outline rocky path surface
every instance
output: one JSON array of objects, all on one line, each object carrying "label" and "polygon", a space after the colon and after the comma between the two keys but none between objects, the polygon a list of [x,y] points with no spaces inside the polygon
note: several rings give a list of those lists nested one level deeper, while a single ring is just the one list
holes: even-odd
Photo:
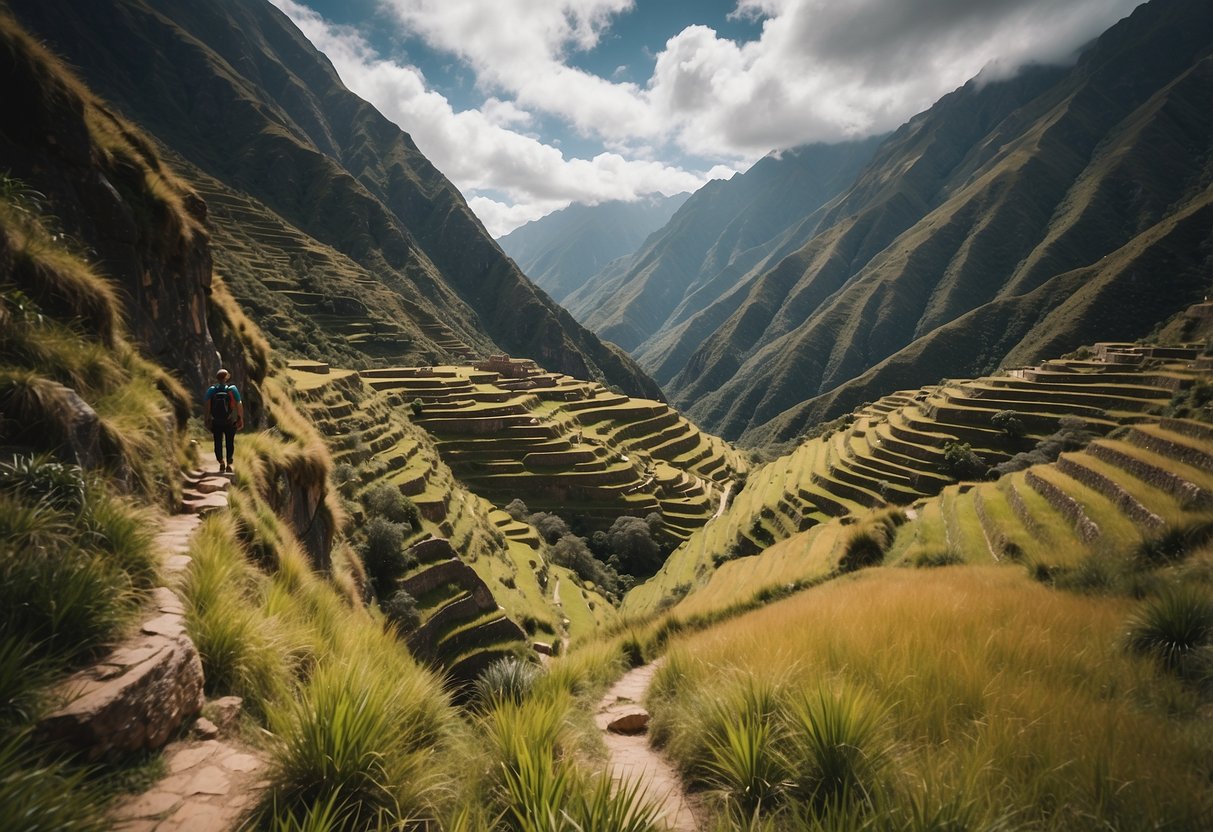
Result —
[{"label": "rocky path surface", "polygon": [[[263,756],[228,732],[238,716],[242,703],[234,696],[210,702],[206,712],[211,718],[199,718],[187,734],[166,746],[163,751],[167,775],[141,794],[128,795],[111,810],[114,832],[223,832],[237,828],[243,816],[256,803],[264,786],[261,775],[265,766]],[[219,474],[214,463],[210,468],[189,473],[183,498],[182,512],[165,519],[154,545],[162,552],[163,572],[170,582],[189,566],[188,546],[204,514],[227,507],[226,491],[232,476]]]},{"label": "rocky path surface", "polygon": [[599,704],[595,719],[609,754],[608,766],[616,779],[642,783],[646,797],[659,806],[659,817],[675,832],[696,832],[699,827],[677,773],[665,758],[649,745],[647,735],[648,714],[643,709],[642,702],[655,673],[660,665],[659,661],[630,670],[608,690]]}]

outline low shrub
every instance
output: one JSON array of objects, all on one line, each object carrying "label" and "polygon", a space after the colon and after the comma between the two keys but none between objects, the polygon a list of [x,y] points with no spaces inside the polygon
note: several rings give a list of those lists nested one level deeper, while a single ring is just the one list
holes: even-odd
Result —
[{"label": "low shrub", "polygon": [[403,634],[409,633],[416,629],[421,623],[421,615],[416,601],[411,594],[404,590],[396,590],[383,606],[383,611],[390,622]]},{"label": "low shrub", "polygon": [[869,526],[863,526],[852,531],[845,542],[843,553],[839,560],[839,569],[843,572],[852,572],[862,568],[878,565],[883,561],[887,537],[881,531]]},{"label": "low shrub", "polygon": [[1166,669],[1185,678],[1194,678],[1206,674],[1210,666],[1209,652],[1213,642],[1213,599],[1200,588],[1184,586],[1167,588],[1156,597],[1146,600],[1130,620],[1128,626],[1127,645],[1133,652],[1153,657]]},{"label": "low shrub", "polygon": [[406,525],[415,530],[420,528],[421,522],[420,512],[417,507],[399,488],[387,483],[382,483],[367,491],[362,500],[369,517],[381,517],[391,522]]},{"label": "low shrub", "polygon": [[489,665],[473,684],[473,699],[483,709],[490,710],[504,703],[520,704],[529,697],[541,672],[539,667],[534,664],[512,656],[507,656],[496,661]]}]

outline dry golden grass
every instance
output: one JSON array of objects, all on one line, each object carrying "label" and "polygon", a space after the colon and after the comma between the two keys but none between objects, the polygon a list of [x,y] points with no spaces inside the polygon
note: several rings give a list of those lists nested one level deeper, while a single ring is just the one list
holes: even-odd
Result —
[{"label": "dry golden grass", "polygon": [[1157,824],[1196,829],[1210,816],[1213,731],[1198,715],[1199,697],[1149,664],[1125,653],[1122,633],[1133,606],[1128,600],[1072,596],[1033,583],[1021,571],[986,567],[956,567],[932,570],[877,569],[833,582],[728,622],[682,641],[670,666],[679,672],[658,681],[668,699],[660,719],[668,723],[672,748],[700,729],[695,692],[731,676],[771,680],[787,693],[831,681],[875,692],[888,711],[896,748],[894,805],[955,800],[973,805],[982,821],[1047,828],[1147,828]]}]

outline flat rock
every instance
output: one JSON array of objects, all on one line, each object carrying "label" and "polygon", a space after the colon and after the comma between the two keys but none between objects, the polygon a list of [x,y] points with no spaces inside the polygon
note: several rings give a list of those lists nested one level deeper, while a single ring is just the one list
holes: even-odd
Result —
[{"label": "flat rock", "polygon": [[194,733],[200,738],[209,740],[218,737],[220,730],[213,722],[205,718],[200,718],[195,721],[193,729]]},{"label": "flat rock", "polygon": [[243,701],[241,697],[235,696],[224,696],[209,703],[209,711],[214,722],[222,728],[230,725],[237,719],[242,709]]},{"label": "flat rock", "polygon": [[606,727],[608,731],[619,734],[632,735],[646,732],[650,717],[646,711],[639,709],[624,714],[611,720]]},{"label": "flat rock", "polygon": [[37,726],[37,736],[43,741],[63,743],[82,752],[90,760],[111,758],[135,751],[160,749],[183,722],[197,714],[203,703],[203,674],[199,654],[184,629],[183,616],[163,612],[145,623],[140,633],[117,647],[98,664],[72,675],[56,689],[57,697],[69,703],[44,718]]}]

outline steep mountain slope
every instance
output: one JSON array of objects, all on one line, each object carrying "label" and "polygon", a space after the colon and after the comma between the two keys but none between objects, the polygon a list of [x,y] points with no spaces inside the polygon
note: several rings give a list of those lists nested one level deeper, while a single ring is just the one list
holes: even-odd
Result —
[{"label": "steep mountain slope", "polygon": [[660,393],[632,362],[582,328],[523,276],[489,237],[453,185],[422,156],[408,136],[343,86],[330,64],[279,11],[262,0],[223,0],[201,4],[177,0],[107,0],[82,4],[61,0],[21,0],[11,4],[21,21],[77,65],[90,84],[206,176],[210,195],[229,209],[216,212],[217,240],[240,279],[234,282],[245,298],[269,298],[302,333],[379,334],[365,355],[424,362],[468,351],[504,349],[580,377],[601,378],[644,396]]},{"label": "steep mountain slope", "polygon": [[[975,374],[1073,348],[1095,336],[1132,340],[1209,289],[1213,234],[1209,185],[1213,177],[1213,7],[1189,0],[1160,0],[1140,8],[1089,47],[1074,67],[1030,69],[1011,81],[972,81],[902,127],[887,141],[847,194],[826,209],[817,235],[804,247],[688,323],[682,349],[692,353],[668,383],[670,397],[710,429],[751,443],[794,436],[806,426],[880,395],[876,390],[921,385],[945,376]],[[664,384],[669,370],[648,364]]]},{"label": "steep mountain slope", "polygon": [[649,238],[642,249],[631,257],[611,264],[563,301],[574,314],[603,337],[643,357],[644,341],[710,304],[724,292],[747,279],[779,252],[791,252],[811,236],[817,223],[810,215],[848,186],[876,148],[877,139],[833,145],[811,145],[764,158],[745,173],[728,181],[712,181],[693,195],[662,229]]},{"label": "steep mountain slope", "polygon": [[634,202],[612,201],[593,206],[575,204],[518,228],[498,240],[499,245],[533,281],[559,302],[579,288],[591,277],[613,260],[633,254],[650,234],[661,228],[691,195],[684,193],[669,197],[654,196]]}]

